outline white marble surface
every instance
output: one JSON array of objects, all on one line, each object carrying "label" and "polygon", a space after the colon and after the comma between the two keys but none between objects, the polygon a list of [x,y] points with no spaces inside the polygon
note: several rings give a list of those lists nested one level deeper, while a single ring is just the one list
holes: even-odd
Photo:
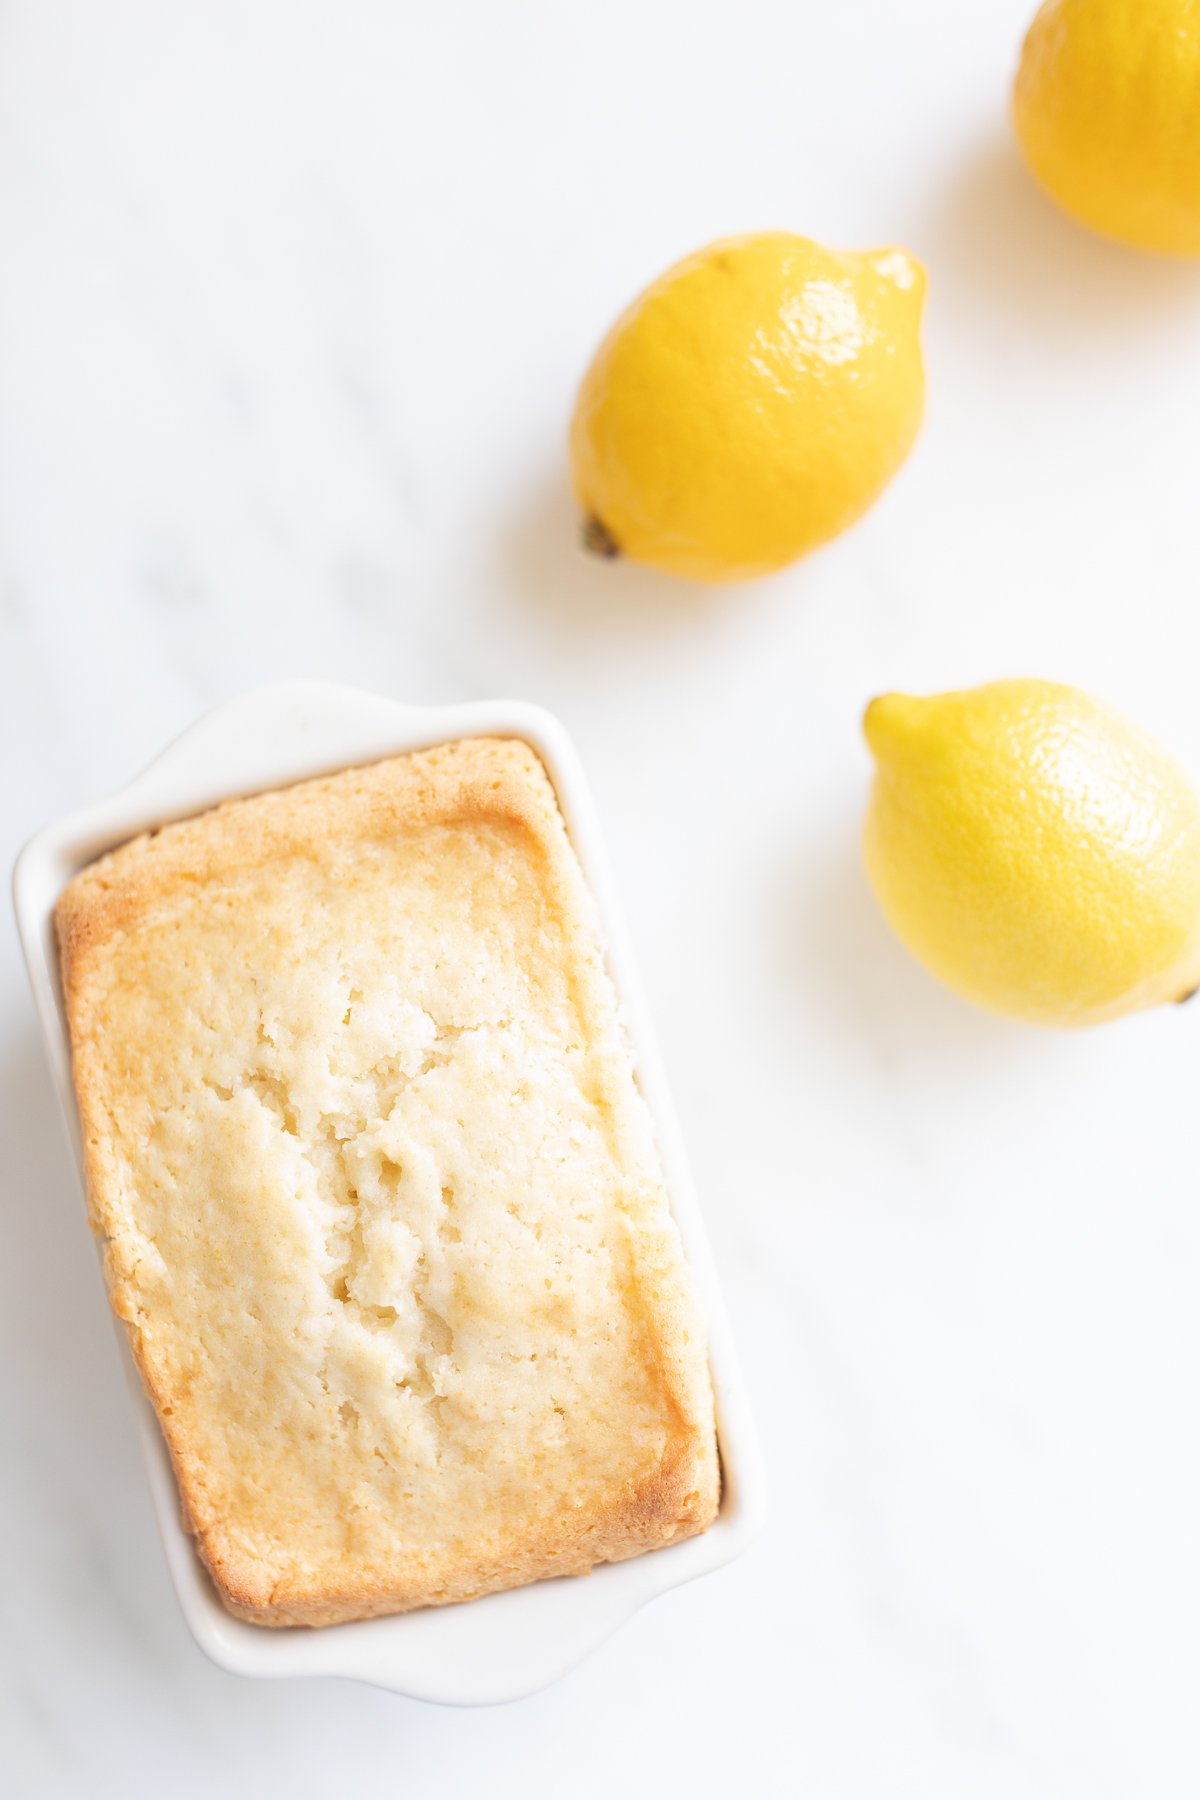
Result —
[{"label": "white marble surface", "polygon": [[[1190,1796],[1199,1791],[1200,1215],[1194,1141],[1200,1011],[1165,1012],[1079,1039],[1040,1035],[972,1013],[911,966],[875,917],[854,848],[868,770],[857,715],[872,691],[1041,672],[1088,684],[1136,710],[1198,767],[1200,275],[1109,251],[1062,222],[1024,182],[1006,139],[1005,89],[1030,0],[676,3],[671,0],[511,0],[505,7],[138,0],[10,0],[0,10],[0,837],[6,856],[45,819],[118,783],[211,701],[275,675],[326,675],[420,701],[519,693],[558,710],[580,743],[605,820],[765,1437],[775,1508],[768,1539],[743,1562],[655,1605],[559,1687],[510,1709],[460,1716],[337,1684],[250,1685],[216,1673],[189,1642],[167,1585],[105,1310],[7,922],[0,924],[0,1096],[4,1213],[1,1746],[6,1794],[95,1796],[748,1794],[862,1800]],[[561,446],[574,380],[616,307],[670,259],[721,231],[780,223],[855,247],[898,238],[928,261],[930,415],[912,463],[859,530],[794,572],[749,591],[698,595],[577,554]]]}]

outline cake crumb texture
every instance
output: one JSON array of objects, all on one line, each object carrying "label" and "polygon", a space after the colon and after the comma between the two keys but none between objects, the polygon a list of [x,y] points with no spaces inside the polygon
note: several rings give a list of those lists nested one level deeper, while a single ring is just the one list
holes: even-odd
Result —
[{"label": "cake crumb texture", "polygon": [[171,1450],[187,1523],[229,1609],[263,1624],[319,1624],[455,1600],[633,1555],[704,1529],[716,1514],[719,1481],[707,1356],[648,1120],[622,1034],[591,903],[541,761],[517,740],[469,739],[225,805],[131,842],[83,870],[59,901],[58,926],[93,1225],[104,1240],[107,1279]]}]

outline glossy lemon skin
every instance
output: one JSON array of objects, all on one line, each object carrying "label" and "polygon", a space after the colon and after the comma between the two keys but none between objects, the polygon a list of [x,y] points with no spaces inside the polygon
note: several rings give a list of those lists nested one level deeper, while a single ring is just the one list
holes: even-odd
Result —
[{"label": "glossy lemon skin", "polygon": [[776,570],[846,528],[871,504],[905,458],[919,429],[925,395],[918,333],[925,285],[922,267],[901,249],[843,255],[791,233],[768,233],[720,240],[668,270],[619,319],[592,361],[578,396],[570,443],[574,488],[586,516],[613,550],[670,573],[708,582],[740,581]]},{"label": "glossy lemon skin", "polygon": [[908,948],[950,987],[987,1008],[1045,1025],[1084,1026],[1187,996],[1200,982],[1200,801],[1183,770],[1155,741],[1115,709],[1073,688],[1036,680],[1011,680],[928,698],[889,694],[870,703],[863,726],[877,766],[865,829],[866,867],[885,915]]},{"label": "glossy lemon skin", "polygon": [[1184,257],[1200,257],[1200,0],[1047,0],[1033,21],[1025,41],[1014,93],[1014,124],[1025,162],[1051,195],[1075,218],[1103,236],[1143,250]]}]

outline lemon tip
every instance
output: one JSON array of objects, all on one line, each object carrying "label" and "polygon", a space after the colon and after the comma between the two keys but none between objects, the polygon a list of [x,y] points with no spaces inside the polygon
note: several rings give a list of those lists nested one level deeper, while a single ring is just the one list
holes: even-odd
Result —
[{"label": "lemon tip", "polygon": [[862,728],[865,739],[873,755],[878,759],[884,754],[895,718],[896,703],[904,697],[892,692],[886,692],[871,698],[863,713]]}]

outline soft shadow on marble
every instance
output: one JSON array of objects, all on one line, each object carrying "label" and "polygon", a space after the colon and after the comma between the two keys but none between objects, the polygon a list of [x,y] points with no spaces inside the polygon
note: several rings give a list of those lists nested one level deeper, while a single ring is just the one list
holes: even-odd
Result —
[{"label": "soft shadow on marble", "polygon": [[857,839],[844,837],[829,845],[826,858],[797,853],[778,877],[780,956],[800,1004],[820,1011],[833,1038],[855,1033],[881,1064],[891,1064],[901,1057],[925,1068],[1004,1067],[1036,1046],[1052,1043],[1050,1035],[986,1013],[944,988],[902,945],[883,918],[869,885]]},{"label": "soft shadow on marble", "polygon": [[579,508],[570,489],[564,470],[550,471],[514,515],[508,535],[500,547],[501,560],[515,604],[526,616],[524,627],[553,632],[558,638],[596,641],[606,636],[628,643],[677,636],[684,638],[702,632],[713,615],[731,605],[744,605],[770,586],[769,581],[721,588],[675,579],[622,558],[605,560],[583,549]]},{"label": "soft shadow on marble", "polygon": [[981,141],[972,157],[951,166],[949,181],[935,199],[917,246],[934,271],[933,304],[936,312],[938,290],[969,289],[971,303],[989,314],[1002,314],[1026,331],[1077,341],[1110,339],[1130,353],[1129,338],[1182,316],[1200,317],[1200,266],[1147,255],[1107,242],[1076,223],[1053,203],[1026,171],[1010,138],[996,135]]}]

